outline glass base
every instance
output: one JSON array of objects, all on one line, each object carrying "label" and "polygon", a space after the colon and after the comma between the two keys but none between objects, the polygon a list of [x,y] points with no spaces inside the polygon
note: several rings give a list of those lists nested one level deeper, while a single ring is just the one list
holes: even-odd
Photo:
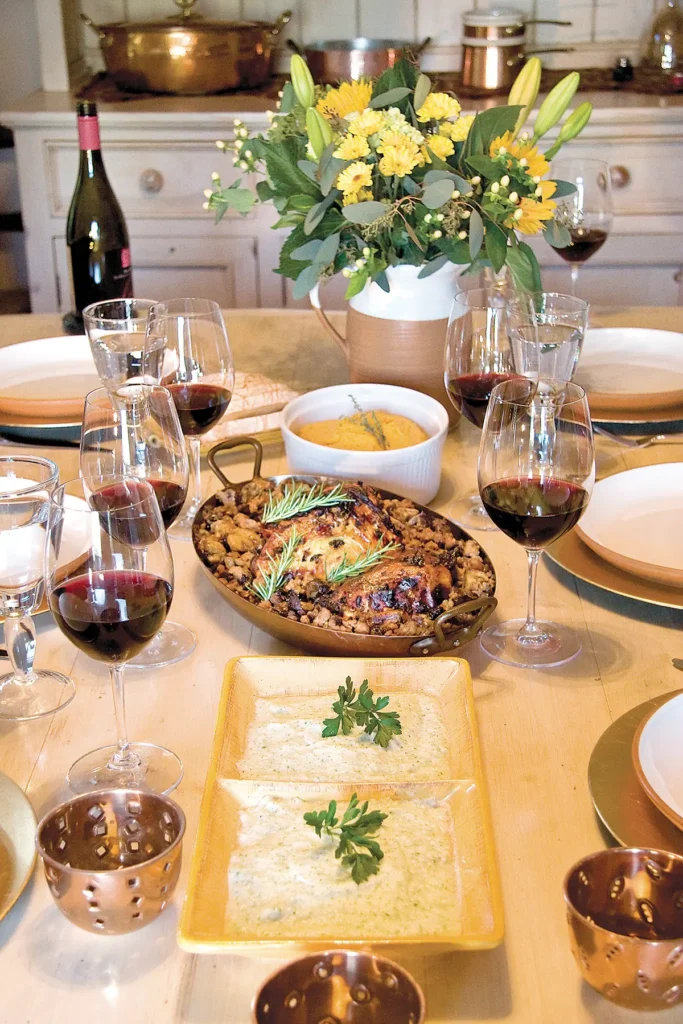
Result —
[{"label": "glass base", "polygon": [[202,503],[190,506],[175,522],[168,531],[169,538],[176,540],[187,541],[192,541],[192,529],[197,511],[198,511]]},{"label": "glass base", "polygon": [[457,516],[456,520],[461,526],[467,530],[475,530],[490,531],[498,529],[489,516],[480,499],[479,494],[473,493],[467,498],[468,508],[466,512],[461,516]]},{"label": "glass base", "polygon": [[171,751],[154,743],[129,743],[127,750],[129,756],[123,764],[117,765],[114,760],[118,752],[117,745],[110,745],[91,751],[74,762],[67,775],[67,783],[75,793],[84,793],[100,788],[122,788],[145,789],[164,794],[172,792],[181,782],[183,775],[183,766],[178,756]]},{"label": "glass base", "polygon": [[0,676],[0,720],[22,721],[43,717],[63,708],[70,703],[75,694],[75,684],[71,679],[59,673],[45,670],[34,672],[34,679],[29,683],[17,681],[12,673]]},{"label": "glass base", "polygon": [[143,650],[133,659],[125,664],[128,668],[144,670],[154,668],[162,668],[180,661],[192,654],[196,647],[197,641],[196,635],[187,627],[178,623],[167,621],[161,630]]},{"label": "glass base", "polygon": [[525,619],[515,619],[490,626],[481,633],[480,638],[481,647],[490,657],[499,662],[516,667],[535,668],[549,668],[561,666],[574,659],[583,650],[579,636],[572,630],[555,622],[538,620],[536,624],[541,632],[537,638],[520,638],[520,632],[525,624]]}]

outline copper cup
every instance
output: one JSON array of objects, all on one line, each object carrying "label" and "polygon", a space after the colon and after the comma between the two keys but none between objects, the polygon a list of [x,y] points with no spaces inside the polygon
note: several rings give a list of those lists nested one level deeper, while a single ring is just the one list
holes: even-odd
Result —
[{"label": "copper cup", "polygon": [[369,953],[348,951],[339,949],[310,955],[294,961],[277,970],[266,979],[253,1002],[253,1024],[342,1024],[351,1020],[357,1024],[423,1024],[425,1017],[425,1001],[420,987],[407,971],[391,961]]},{"label": "copper cup", "polygon": [[44,816],[37,828],[36,845],[43,862],[48,885],[58,907],[69,920],[85,930],[103,934],[122,934],[136,930],[151,922],[162,912],[173,894],[180,872],[182,839],[185,829],[185,817],[181,807],[165,796],[147,790],[98,790],[80,795],[60,805]]},{"label": "copper cup", "polygon": [[657,850],[609,848],[582,859],[570,869],[563,883],[572,950],[585,980],[606,998],[622,1006],[640,1010],[657,1010],[669,1008],[683,1002],[683,857]]}]

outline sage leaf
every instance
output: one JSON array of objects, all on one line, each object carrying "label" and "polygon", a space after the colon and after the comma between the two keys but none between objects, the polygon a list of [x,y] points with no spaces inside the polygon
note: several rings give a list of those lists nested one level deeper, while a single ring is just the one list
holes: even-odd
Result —
[{"label": "sage leaf", "polygon": [[345,206],[342,211],[344,217],[350,222],[366,224],[372,223],[387,212],[387,208],[380,202],[370,200]]},{"label": "sage leaf", "polygon": [[437,209],[444,205],[450,199],[453,189],[453,182],[448,178],[442,178],[427,185],[422,196],[422,203],[429,209]]},{"label": "sage leaf", "polygon": [[410,94],[411,90],[406,87],[398,87],[389,90],[381,94],[374,97],[369,103],[369,107],[374,109],[391,106],[399,102],[405,98]]},{"label": "sage leaf", "polygon": [[472,210],[469,220],[469,242],[470,256],[472,260],[476,259],[480,251],[482,244],[484,235],[483,228],[483,222],[481,216],[477,210]]}]

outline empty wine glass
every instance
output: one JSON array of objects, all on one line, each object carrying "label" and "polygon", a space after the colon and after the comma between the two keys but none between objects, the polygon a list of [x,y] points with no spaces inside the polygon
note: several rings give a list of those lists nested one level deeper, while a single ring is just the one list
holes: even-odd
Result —
[{"label": "empty wine glass", "polygon": [[552,161],[552,177],[556,180],[567,181],[575,185],[577,191],[557,199],[556,222],[568,229],[572,244],[565,247],[552,246],[562,258],[571,264],[571,293],[576,296],[579,271],[582,264],[597,252],[607,240],[613,222],[613,207],[610,168],[606,162],[594,159],[574,158]]},{"label": "empty wine glass", "polygon": [[[127,477],[126,488],[131,489],[133,479],[147,480],[155,491],[166,530],[176,520],[186,499],[188,484],[188,462],[183,435],[173,401],[168,391],[159,385],[131,384],[120,387],[112,397],[103,387],[86,395],[81,441],[80,473],[96,507],[118,497],[121,477]],[[158,635],[127,664],[135,668],[159,668],[176,662],[190,655],[196,647],[196,636],[187,626],[167,620]]]},{"label": "empty wine glass", "polygon": [[149,309],[154,305],[154,300],[135,298],[118,298],[90,304],[83,311],[83,320],[97,372],[104,387],[111,391],[128,382],[159,383],[162,371],[163,345],[145,347],[145,336]]},{"label": "empty wine glass", "polygon": [[479,488],[484,506],[495,524],[508,536],[528,551],[528,609],[526,619],[515,619],[488,627],[481,635],[481,647],[495,660],[520,667],[534,668],[559,666],[577,656],[581,649],[580,639],[569,627],[536,618],[536,574],[541,551],[574,527],[589,503],[595,477],[594,442],[586,394],[580,386],[560,380],[519,378],[499,383],[492,392],[482,434],[478,466]]},{"label": "empty wine glass", "polygon": [[49,508],[49,496],[58,482],[58,468],[52,461],[37,457],[2,456],[0,460],[0,613],[5,617],[4,636],[12,671],[0,677],[0,719],[17,721],[41,717],[64,707],[73,699],[75,688],[72,680],[58,672],[34,669],[36,634],[31,615],[39,606],[43,595],[45,571],[45,545]]},{"label": "empty wine glass", "polygon": [[534,293],[523,293],[509,301],[507,308],[508,332],[514,367],[519,374],[530,377],[546,377],[569,381],[573,378],[579,359],[588,323],[589,304],[580,298],[559,293],[538,292]]},{"label": "empty wine glass", "polygon": [[[511,351],[507,333],[507,315],[504,295],[479,288],[461,292],[456,295],[450,312],[445,349],[445,385],[452,403],[463,416],[478,428],[482,428],[490,394],[496,383],[514,376]],[[461,520],[462,524],[470,528],[488,530],[495,528],[481,502],[478,492],[469,496],[469,510]]]},{"label": "empty wine glass", "polygon": [[165,347],[162,382],[169,390],[177,409],[182,429],[187,441],[190,458],[190,500],[171,532],[173,538],[191,540],[192,523],[201,503],[201,436],[213,427],[228,408],[234,385],[234,365],[222,313],[217,303],[203,299],[182,298],[154,304],[149,313],[146,346],[152,352],[156,352],[161,344]]}]

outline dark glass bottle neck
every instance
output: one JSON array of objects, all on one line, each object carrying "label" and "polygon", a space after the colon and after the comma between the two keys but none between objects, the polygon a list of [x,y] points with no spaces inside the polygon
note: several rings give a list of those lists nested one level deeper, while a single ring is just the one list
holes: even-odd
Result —
[{"label": "dark glass bottle neck", "polygon": [[80,150],[80,173],[86,175],[90,178],[100,175],[104,173],[104,167],[101,149],[93,150]]}]

